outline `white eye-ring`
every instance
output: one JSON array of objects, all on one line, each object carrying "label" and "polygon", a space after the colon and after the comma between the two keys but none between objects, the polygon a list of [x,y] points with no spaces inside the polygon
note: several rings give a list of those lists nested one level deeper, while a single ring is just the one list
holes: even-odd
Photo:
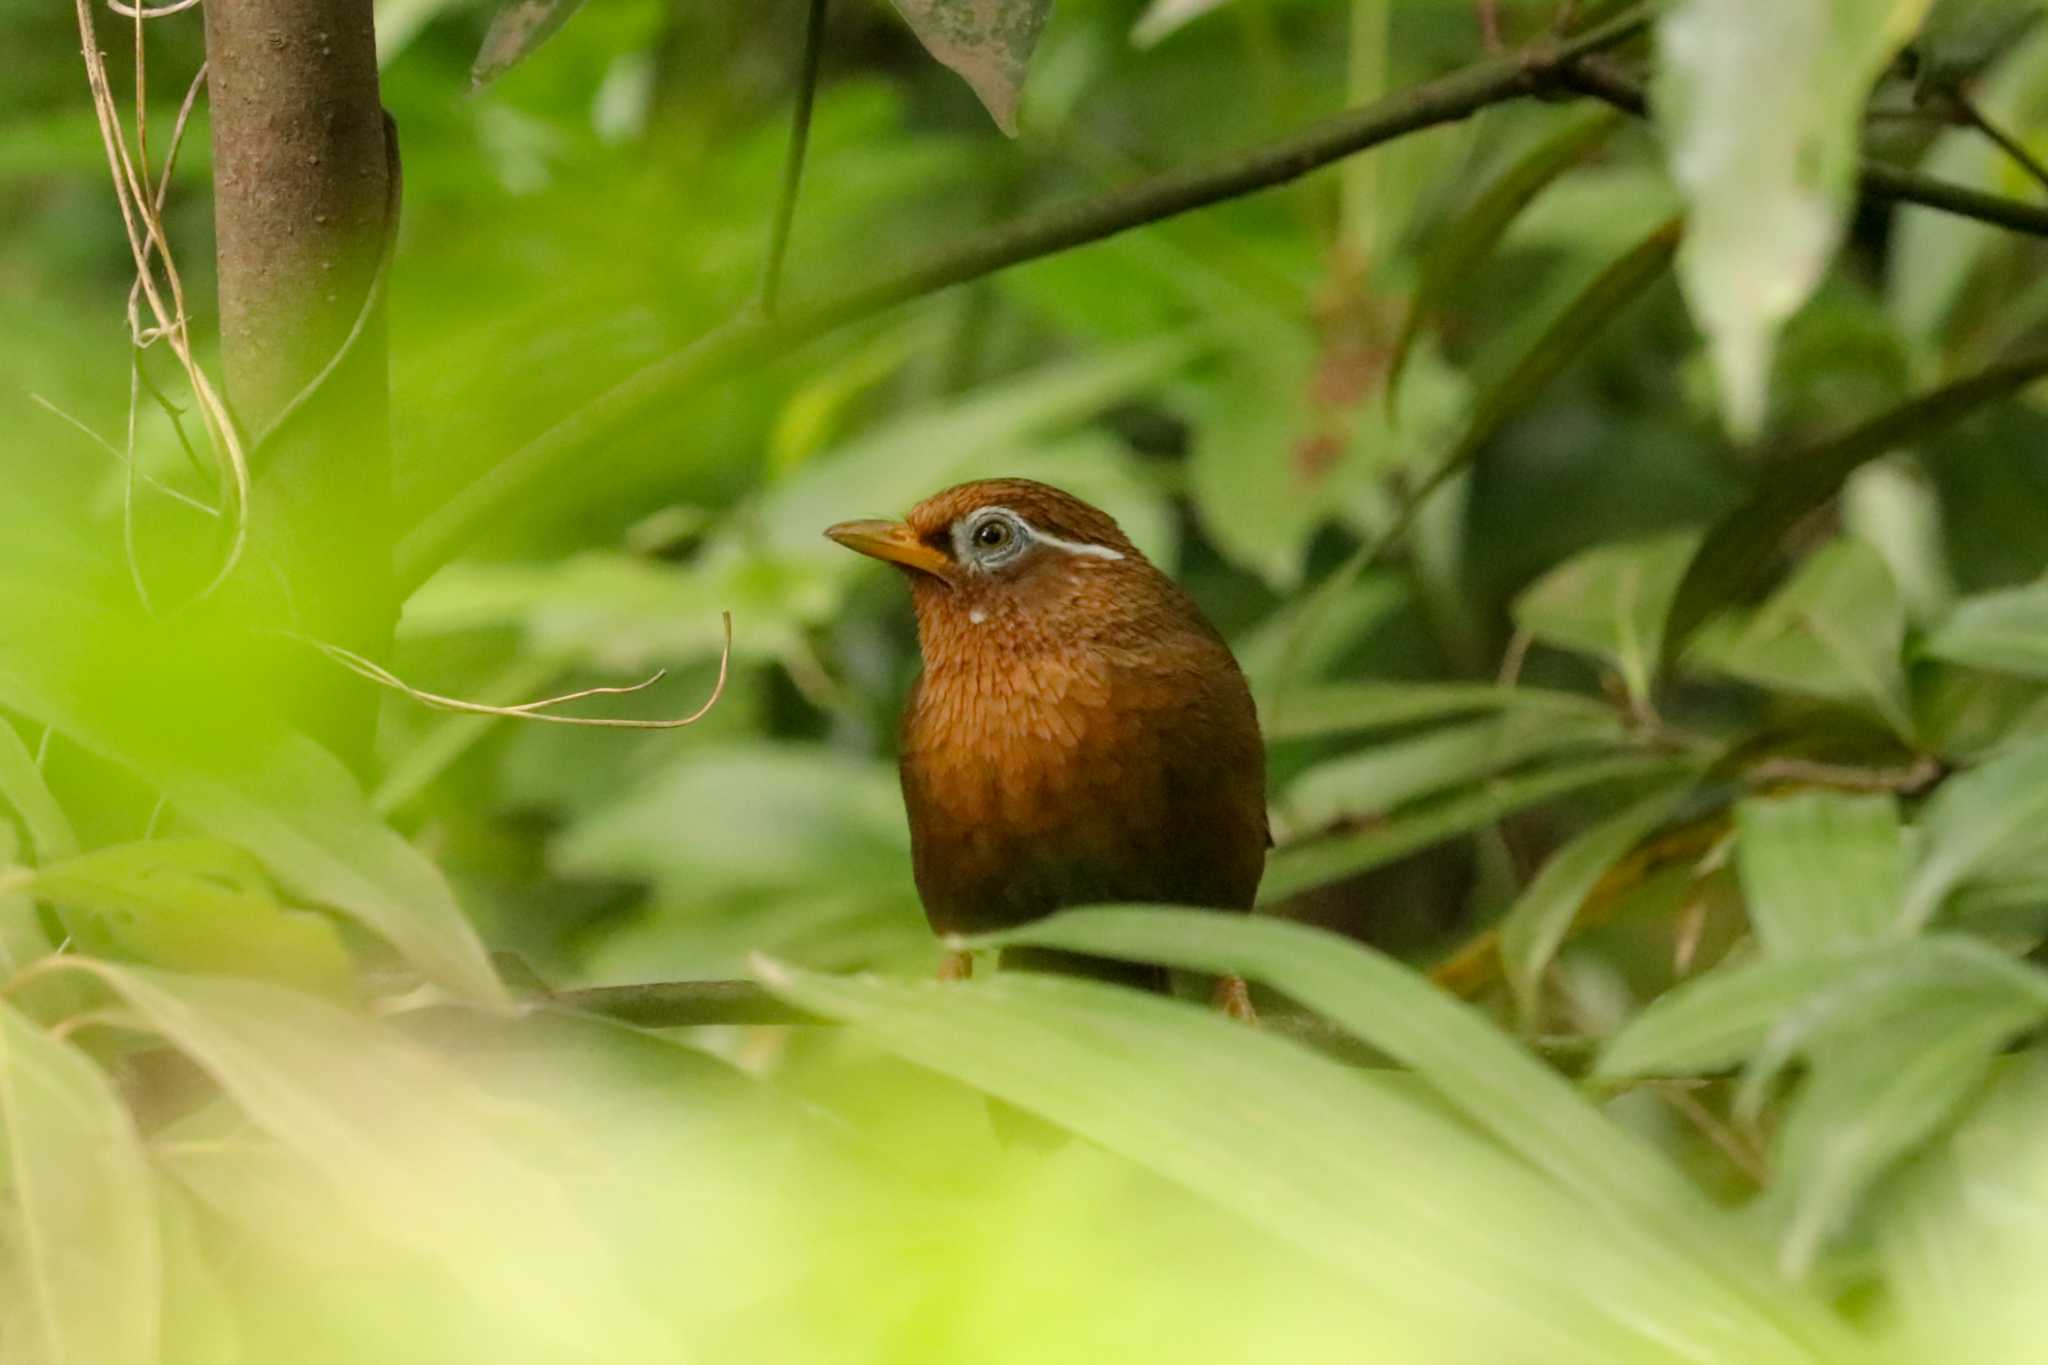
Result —
[{"label": "white eye-ring", "polygon": [[1030,547],[1041,546],[1072,555],[1121,561],[1124,554],[1110,547],[1065,539],[1035,528],[1007,507],[991,506],[982,508],[955,524],[952,535],[956,559],[962,564],[982,570],[995,570],[1017,559]]}]

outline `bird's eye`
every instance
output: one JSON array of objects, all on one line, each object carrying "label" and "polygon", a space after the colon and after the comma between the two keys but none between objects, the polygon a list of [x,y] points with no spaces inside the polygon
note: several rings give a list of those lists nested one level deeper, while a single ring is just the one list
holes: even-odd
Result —
[{"label": "bird's eye", "polygon": [[972,534],[972,539],[977,546],[986,550],[996,550],[1008,545],[1015,534],[1007,522],[1000,520],[989,520],[976,527]]}]

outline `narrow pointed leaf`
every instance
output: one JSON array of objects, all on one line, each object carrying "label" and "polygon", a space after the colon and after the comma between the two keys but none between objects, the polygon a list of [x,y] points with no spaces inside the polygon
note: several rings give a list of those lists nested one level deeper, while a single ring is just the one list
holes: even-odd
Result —
[{"label": "narrow pointed leaf", "polygon": [[13,1008],[0,1002],[0,1249],[0,1330],[12,1365],[157,1365],[162,1311],[162,1261],[152,1180],[138,1137],[111,1083],[81,1052],[48,1036]]},{"label": "narrow pointed leaf", "polygon": [[1778,956],[1844,949],[1875,941],[1895,931],[1904,883],[1906,854],[1895,803],[1890,796],[1810,792],[1786,797],[1750,799],[1737,806],[1737,865],[1752,924],[1767,952]]},{"label": "narrow pointed leaf", "polygon": [[1772,461],[1758,487],[1743,502],[1715,523],[1688,565],[1665,622],[1662,644],[1667,663],[1680,655],[1702,625],[1732,605],[1753,595],[1773,571],[1779,547],[1789,532],[1836,495],[1849,475],[1866,463],[1892,451],[1913,446],[1978,408],[2048,374],[2048,352],[2038,352],[2001,363],[1900,405],[1844,433]]},{"label": "narrow pointed leaf", "polygon": [[1449,224],[1433,233],[1421,264],[1421,277],[1397,338],[1386,385],[1390,402],[1397,389],[1413,344],[1423,325],[1441,312],[1451,291],[1484,261],[1526,207],[1553,182],[1596,152],[1623,122],[1620,112],[1609,110],[1578,118],[1503,168]]},{"label": "narrow pointed leaf", "polygon": [[2034,737],[2015,744],[1979,767],[1946,780],[1924,808],[1918,821],[1922,853],[1907,886],[1899,922],[1905,931],[1914,932],[1930,920],[1949,893],[1973,875],[2005,860],[2024,860],[2048,845],[2048,738]]},{"label": "narrow pointed leaf", "polygon": [[1258,899],[1268,905],[1310,888],[1360,874],[1440,842],[1488,825],[1514,812],[1582,790],[1618,781],[1669,778],[1690,770],[1688,762],[1655,755],[1619,755],[1583,759],[1510,776],[1401,814],[1398,818],[1358,831],[1288,845],[1271,855]]},{"label": "narrow pointed leaf", "polygon": [[1236,972],[1269,985],[1407,1065],[1472,1123],[1565,1188],[1585,1211],[1619,1227],[1663,1227],[1671,1232],[1670,1248],[1713,1281],[1716,1291],[1769,1309],[1782,1329],[1809,1343],[1826,1343],[1837,1330],[1806,1307],[1787,1304],[1755,1262],[1746,1236],[1708,1208],[1699,1192],[1643,1140],[1615,1125],[1564,1079],[1524,1050],[1477,1011],[1445,994],[1421,976],[1377,952],[1324,931],[1271,919],[1153,907],[1066,912],[994,937],[997,942],[1023,942],[1215,973]]},{"label": "narrow pointed leaf", "polygon": [[12,726],[0,718],[0,800],[12,807],[23,823],[38,860],[47,861],[66,857],[76,851],[77,843],[67,817],[44,782],[33,757]]},{"label": "narrow pointed leaf", "polygon": [[1498,932],[1503,971],[1525,1022],[1534,1020],[1541,978],[1569,933],[1579,910],[1608,871],[1669,818],[1694,784],[1688,778],[1654,794],[1582,832],[1553,853],[1501,920]]},{"label": "narrow pointed leaf", "polygon": [[1284,693],[1275,715],[1262,716],[1262,729],[1269,740],[1301,739],[1448,719],[1483,712],[1524,712],[1552,717],[1591,720],[1612,718],[1613,707],[1595,698],[1543,688],[1505,687],[1475,683],[1341,683],[1298,688]]},{"label": "narrow pointed leaf", "polygon": [[[962,988],[816,976],[765,963],[759,969],[771,988],[804,1008],[848,1021],[890,1050],[1055,1120],[1353,1273],[1394,1331],[1459,1341],[1475,1359],[1506,1351],[1528,1362],[1629,1356],[1652,1349],[1644,1325],[1654,1319],[1658,1344],[1772,1360],[1809,1360],[1758,1307],[1741,1301],[1674,1246],[1587,1220],[1570,1227],[1547,1225],[1577,1204],[1564,1191],[1399,1086],[1185,1005],[1093,983],[1015,976]],[[1659,1306],[1642,1317],[1638,1294],[1654,1295]],[[1624,1293],[1626,1283],[1630,1312],[1612,1314]]]}]

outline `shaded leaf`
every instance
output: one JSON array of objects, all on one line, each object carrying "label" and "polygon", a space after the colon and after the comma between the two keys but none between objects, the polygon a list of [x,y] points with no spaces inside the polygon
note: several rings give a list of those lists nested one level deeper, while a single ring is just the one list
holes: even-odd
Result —
[{"label": "shaded leaf", "polygon": [[1262,717],[1262,728],[1269,741],[1300,739],[1446,719],[1479,712],[1525,713],[1586,720],[1611,719],[1612,707],[1597,699],[1551,689],[1455,683],[1376,683],[1330,684],[1293,689],[1285,694],[1276,714]]},{"label": "shaded leaf", "polygon": [[2048,680],[2048,581],[1970,597],[1958,602],[1920,645],[1924,654],[1959,664]]},{"label": "shaded leaf", "polygon": [[1901,926],[1909,933],[1928,923],[1949,893],[1972,877],[1998,865],[2027,861],[2048,845],[2048,738],[2036,737],[2019,741],[1976,768],[1947,779],[1922,809],[1917,825],[1920,835],[1920,857],[1907,886],[1900,917]]},{"label": "shaded leaf", "polygon": [[[1574,120],[1503,168],[1447,225],[1431,235],[1421,263],[1421,277],[1397,337],[1386,384],[1390,402],[1400,383],[1412,345],[1422,326],[1442,310],[1449,294],[1485,259],[1532,200],[1558,178],[1595,153],[1624,121],[1619,111],[1606,110]],[[1146,18],[1166,6],[1167,0],[1158,0]]]},{"label": "shaded leaf", "polygon": [[79,1051],[46,1035],[12,1007],[0,1001],[0,1206],[0,1302],[0,1337],[7,1341],[9,1365],[158,1365],[162,1313],[162,1258],[151,1174],[127,1113],[107,1078]]},{"label": "shaded leaf", "polygon": [[1570,931],[1579,910],[1609,870],[1669,818],[1694,785],[1689,778],[1640,801],[1577,834],[1551,855],[1504,915],[1498,926],[1499,950],[1503,970],[1525,1024],[1535,1021],[1541,978]]},{"label": "shaded leaf", "polygon": [[512,0],[493,17],[471,68],[472,88],[480,87],[492,81],[528,56],[563,27],[581,8],[585,0]]},{"label": "shaded leaf", "polygon": [[1517,596],[1512,609],[1517,626],[1545,643],[1593,654],[1615,665],[1632,700],[1647,699],[1661,651],[1661,632],[1669,604],[1697,541],[1692,533],[1681,532],[1593,548],[1563,563]]},{"label": "shaded leaf", "polygon": [[1780,690],[1866,704],[1898,735],[1910,741],[1917,733],[1902,660],[1907,622],[1904,605],[1881,557],[1864,542],[1838,539],[1811,556],[1773,597],[1745,619],[1725,618],[1697,637],[1687,662]]},{"label": "shaded leaf", "polygon": [[1131,34],[1131,40],[1138,48],[1150,47],[1192,21],[1222,6],[1229,0],[1151,0],[1134,25]]},{"label": "shaded leaf", "polygon": [[1313,830],[1343,819],[1380,814],[1425,795],[1459,787],[1547,754],[1620,738],[1621,724],[1617,716],[1567,716],[1511,712],[1447,725],[1412,736],[1371,745],[1311,767],[1290,785],[1282,802],[1292,825]]},{"label": "shaded leaf", "polygon": [[1871,460],[1924,439],[1978,408],[2048,373],[2048,351],[2001,362],[1967,378],[1912,399],[1844,433],[1772,461],[1762,483],[1739,505],[1714,524],[1689,564],[1665,622],[1662,641],[1667,663],[1677,657],[1704,623],[1751,594],[1771,575],[1779,545],[1793,528],[1837,494],[1848,475]]},{"label": "shaded leaf", "polygon": [[970,86],[1001,130],[1012,137],[1017,133],[1016,115],[1022,86],[1039,33],[1051,8],[1051,0],[892,0],[930,55],[959,74]]},{"label": "shaded leaf", "polygon": [[1751,921],[1767,952],[1778,956],[1847,949],[1885,937],[1896,930],[1905,874],[1905,849],[1895,803],[1890,796],[1810,792],[1784,797],[1750,799],[1737,806],[1737,865]]},{"label": "shaded leaf", "polygon": [[1682,984],[1652,1002],[1607,1044],[1595,1073],[1609,1079],[1648,1074],[1710,1072],[1736,1066],[1767,1048],[1775,1056],[1790,1057],[1819,1041],[1847,1035],[1957,996],[2000,997],[2048,1010],[2048,976],[1972,939],[1937,936],[1848,950],[1725,965]]},{"label": "shaded leaf", "polygon": [[1729,429],[1746,440],[1762,426],[1775,333],[1817,285],[1841,238],[1854,191],[1862,110],[1873,81],[1914,31],[1928,0],[1843,0],[1787,5],[1777,0],[1679,0],[1658,19],[1659,63],[1652,104],[1669,152],[1671,173],[1690,203],[1686,244],[1679,258],[1679,276],[1693,314],[1709,338]]},{"label": "shaded leaf", "polygon": [[1690,769],[1689,763],[1661,756],[1625,755],[1591,758],[1504,778],[1469,792],[1455,795],[1363,830],[1287,845],[1270,856],[1259,896],[1260,904],[1271,904],[1308,889],[1363,873],[1429,846],[1492,823],[1516,811],[1578,791],[1613,782],[1673,777]]}]

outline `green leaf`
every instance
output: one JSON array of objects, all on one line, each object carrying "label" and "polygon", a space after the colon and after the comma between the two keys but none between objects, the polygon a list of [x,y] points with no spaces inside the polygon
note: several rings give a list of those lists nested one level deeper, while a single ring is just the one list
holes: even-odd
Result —
[{"label": "green leaf", "polygon": [[1411,1068],[1472,1124],[1563,1188],[1583,1211],[1630,1238],[1647,1227],[1668,1230],[1668,1250],[1714,1280],[1716,1289],[1778,1310],[1779,1327],[1811,1342],[1826,1343],[1837,1330],[1819,1315],[1781,1299],[1778,1286],[1756,1268],[1745,1236],[1707,1206],[1700,1192],[1642,1139],[1613,1123],[1569,1083],[1512,1041],[1475,1009],[1443,993],[1418,974],[1371,949],[1321,930],[1260,917],[1154,908],[1123,908],[1062,913],[991,938],[992,942],[1023,942],[1213,973],[1235,972],[1265,983]]},{"label": "green leaf", "polygon": [[1746,440],[1763,426],[1774,334],[1818,284],[1839,243],[1853,197],[1863,107],[1873,81],[1915,30],[1928,0],[1841,0],[1789,5],[1776,0],[1678,0],[1658,18],[1659,65],[1652,100],[1673,176],[1689,202],[1687,240],[1677,266],[1693,314],[1709,339],[1729,428]]},{"label": "green leaf", "polygon": [[291,734],[229,773],[180,768],[155,774],[172,802],[203,830],[253,852],[287,891],[306,904],[331,907],[351,916],[392,943],[421,972],[468,1000],[499,1007],[508,1001],[478,937],[436,866],[377,818],[341,762],[311,741]]},{"label": "green leaf", "polygon": [[1288,601],[1251,632],[1233,642],[1235,652],[1260,704],[1262,715],[1276,710],[1283,715],[1291,710],[1293,689],[1334,671],[1376,631],[1395,619],[1412,601],[1412,588],[1401,575],[1377,571],[1342,585],[1322,584],[1311,594]]},{"label": "green leaf", "polygon": [[1844,949],[1879,940],[1896,931],[1904,883],[1906,854],[1895,802],[1890,796],[1810,792],[1785,797],[1750,799],[1737,806],[1737,865],[1751,921],[1767,953],[1788,955]]},{"label": "green leaf", "polygon": [[1051,0],[892,0],[930,55],[959,74],[968,83],[1003,133],[1013,136],[1017,133],[1016,115],[1022,86],[1039,33],[1051,6]]},{"label": "green leaf", "polygon": [[1568,717],[1513,712],[1448,725],[1410,737],[1366,746],[1352,753],[1311,767],[1290,786],[1282,803],[1291,826],[1298,829],[1319,829],[1344,819],[1380,814],[1420,797],[1458,787],[1558,751],[1585,747],[1620,738],[1621,724],[1617,716]]},{"label": "green leaf", "polygon": [[1866,704],[1897,734],[1911,742],[1917,731],[1904,671],[1905,609],[1888,569],[1876,551],[1860,541],[1836,540],[1811,556],[1772,598],[1744,620],[1725,618],[1697,638],[1687,662],[1776,689]]},{"label": "green leaf", "polygon": [[2048,680],[2048,581],[1979,595],[1959,601],[1921,644],[1921,653],[1963,665]]},{"label": "green leaf", "polygon": [[158,1365],[162,1313],[162,1257],[151,1173],[126,1110],[106,1077],[81,1052],[48,1036],[13,1008],[0,1001],[0,1249],[0,1304],[11,1365]]},{"label": "green leaf", "polygon": [[1732,605],[1750,596],[1772,573],[1781,544],[1795,527],[1836,495],[1849,475],[1873,459],[1924,440],[1976,409],[2048,373],[2048,352],[2039,352],[1990,366],[1978,373],[1903,403],[1844,433],[1772,460],[1758,489],[1714,524],[1689,564],[1665,622],[1662,644],[1667,663],[1683,652],[1701,626]]},{"label": "green leaf", "polygon": [[1354,876],[1455,836],[1483,827],[1519,810],[1612,781],[1668,779],[1691,769],[1687,762],[1659,756],[1625,755],[1589,758],[1502,779],[1470,792],[1458,794],[1367,829],[1285,846],[1270,856],[1259,896],[1260,904],[1273,904],[1307,889]]},{"label": "green leaf", "polygon": [[[505,1134],[524,1130],[563,1157],[573,1150],[539,1113],[508,1114],[458,1070],[388,1027],[343,1009],[266,983],[165,973],[80,959],[76,966],[105,982],[151,1030],[205,1071],[246,1119],[312,1170],[362,1224],[399,1246],[430,1256],[481,1302],[515,1318],[543,1352],[566,1350],[586,1341],[591,1320],[656,1358],[662,1354],[661,1338],[641,1308],[623,1294],[615,1253],[566,1202],[561,1175],[528,1159]],[[546,1229],[546,1255],[533,1245],[531,1229]]]},{"label": "green leaf", "polygon": [[1441,720],[1482,712],[1522,713],[1587,721],[1613,718],[1613,707],[1597,699],[1556,690],[1471,683],[1368,683],[1307,686],[1284,693],[1277,714],[1262,718],[1262,727],[1269,741],[1294,740]]},{"label": "green leaf", "polygon": [[511,0],[492,19],[472,65],[470,76],[473,89],[486,85],[527,57],[562,28],[582,7],[584,0]]},{"label": "green leaf", "polygon": [[1450,292],[1481,264],[1528,205],[1552,183],[1595,153],[1624,121],[1618,111],[1602,111],[1573,120],[1502,169],[1450,223],[1432,235],[1422,258],[1420,283],[1412,297],[1390,360],[1386,387],[1390,400],[1399,386],[1412,345],[1424,323],[1442,312]]},{"label": "green leaf", "polygon": [[159,840],[112,847],[39,867],[25,885],[34,896],[94,916],[113,949],[153,965],[188,971],[269,978],[338,999],[350,996],[354,981],[353,962],[332,925],[322,917],[284,907],[236,849],[208,840]]},{"label": "green leaf", "polygon": [[2004,865],[2025,862],[2048,846],[2048,738],[2036,736],[2017,742],[1977,768],[1947,779],[1923,808],[1918,821],[1921,855],[1907,886],[1899,923],[1909,933],[1917,930],[1931,919],[1948,895],[1972,877]]},{"label": "green leaf", "polygon": [[1618,669],[1631,699],[1647,699],[1661,653],[1661,634],[1668,607],[1697,541],[1692,533],[1680,532],[1590,549],[1552,570],[1517,596],[1512,609],[1517,626],[1546,643],[1603,657]]},{"label": "green leaf", "polygon": [[1601,1056],[1594,1074],[1607,1080],[1650,1074],[1712,1072],[1741,1064],[1768,1046],[1773,1055],[1791,1056],[1819,1041],[1848,1035],[1958,995],[1994,996],[2048,1009],[2048,976],[1970,938],[1934,936],[1847,950],[1726,965],[1684,983],[1652,1002],[1614,1037]]},{"label": "green leaf", "polygon": [[47,787],[33,757],[10,724],[0,718],[0,798],[12,806],[24,824],[38,860],[47,861],[65,857],[76,851],[77,841],[65,813]]},{"label": "green leaf", "polygon": [[[758,969],[776,992],[808,1009],[847,1021],[890,1050],[1057,1121],[1352,1273],[1398,1341],[1457,1341],[1476,1357],[1569,1362],[1649,1350],[1643,1323],[1654,1319],[1660,1349],[1677,1340],[1703,1354],[1729,1350],[1735,1359],[1808,1360],[1763,1310],[1731,1293],[1661,1232],[1588,1212],[1578,1198],[1391,1081],[1357,1073],[1299,1047],[1179,1003],[1096,984],[1017,975],[957,988],[814,976],[763,962]],[[1613,1312],[1622,1301],[1650,1317]]]},{"label": "green leaf", "polygon": [[1599,273],[1573,301],[1551,322],[1516,363],[1478,396],[1472,421],[1433,479],[1463,467],[1562,372],[1585,353],[1587,345],[1663,274],[1678,246],[1682,229],[1675,220],[1661,225]]},{"label": "green leaf", "polygon": [[1498,931],[1502,968],[1525,1026],[1534,1026],[1542,977],[1567,936],[1580,909],[1609,870],[1670,817],[1695,784],[1688,778],[1653,794],[1578,834],[1552,854],[1500,921]]},{"label": "green leaf", "polygon": [[1773,1148],[1774,1197],[1784,1208],[1779,1267],[1789,1277],[1804,1275],[1824,1242],[1845,1221],[1867,1189],[1897,1161],[1945,1126],[1986,1077],[1995,1054],[2011,1037],[2040,1020],[2043,1004],[2014,998],[1964,996],[1889,1022],[1883,1030],[1848,1039],[1821,1052],[1789,1111]]}]

